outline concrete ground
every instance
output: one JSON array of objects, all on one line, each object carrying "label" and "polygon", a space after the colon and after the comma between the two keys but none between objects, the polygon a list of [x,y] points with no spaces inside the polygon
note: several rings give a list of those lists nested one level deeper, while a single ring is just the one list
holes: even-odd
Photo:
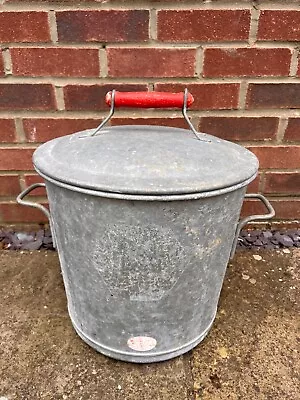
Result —
[{"label": "concrete ground", "polygon": [[167,362],[147,365],[129,364],[112,360],[97,353],[86,345],[74,332],[67,314],[65,296],[56,253],[47,251],[26,252],[0,251],[0,400],[70,399],[75,400],[158,400],[162,399],[179,400],[203,399],[208,400],[300,400],[300,296],[300,250],[296,249],[287,254],[284,250],[255,253],[251,252],[240,252],[229,266],[224,284],[216,320],[208,337],[190,353]]}]

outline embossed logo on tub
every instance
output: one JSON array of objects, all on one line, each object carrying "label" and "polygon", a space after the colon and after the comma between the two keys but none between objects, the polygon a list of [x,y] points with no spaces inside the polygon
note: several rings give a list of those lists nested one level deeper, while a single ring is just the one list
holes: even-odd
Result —
[{"label": "embossed logo on tub", "polygon": [[95,265],[107,287],[114,292],[118,292],[123,295],[127,295],[132,300],[146,301],[153,300],[159,300],[175,285],[183,271],[186,262],[185,253],[183,248],[178,240],[171,231],[163,227],[149,226],[145,229],[138,226],[131,226],[129,227],[120,225],[107,228],[105,236],[102,240],[97,239],[95,247],[93,258]]}]

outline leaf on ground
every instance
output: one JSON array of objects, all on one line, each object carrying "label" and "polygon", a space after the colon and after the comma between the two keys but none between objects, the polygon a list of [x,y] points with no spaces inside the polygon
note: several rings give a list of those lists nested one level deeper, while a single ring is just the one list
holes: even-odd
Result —
[{"label": "leaf on ground", "polygon": [[222,359],[223,358],[228,358],[228,352],[226,348],[227,347],[220,347],[219,349],[218,347],[218,352]]}]

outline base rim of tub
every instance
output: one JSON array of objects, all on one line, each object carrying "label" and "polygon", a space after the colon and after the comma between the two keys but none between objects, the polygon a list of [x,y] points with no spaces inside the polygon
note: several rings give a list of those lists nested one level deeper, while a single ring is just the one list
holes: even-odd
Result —
[{"label": "base rim of tub", "polygon": [[81,339],[91,347],[98,352],[104,355],[117,360],[129,362],[134,363],[151,363],[165,361],[174,358],[183,354],[191,350],[199,344],[206,337],[210,330],[216,317],[216,312],[214,316],[206,329],[199,335],[197,337],[183,345],[178,348],[173,349],[160,352],[147,351],[143,352],[127,351],[121,351],[117,349],[111,348],[101,344],[90,337],[83,332],[79,327],[70,314],[70,318],[74,329]]}]

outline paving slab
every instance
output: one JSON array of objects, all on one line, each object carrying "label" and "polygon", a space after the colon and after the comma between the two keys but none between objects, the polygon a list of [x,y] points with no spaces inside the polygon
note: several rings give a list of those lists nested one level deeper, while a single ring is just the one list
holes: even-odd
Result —
[{"label": "paving slab", "polygon": [[195,350],[173,360],[157,364],[139,365],[115,361],[99,354],[84,343],[76,334],[71,325],[67,312],[65,295],[56,252],[47,251],[20,252],[16,251],[0,251],[0,400],[70,399],[75,400],[200,400],[299,400],[300,386],[300,304],[300,250],[283,249],[278,251],[240,252],[229,266],[221,295],[217,318],[209,335]]},{"label": "paving slab", "polygon": [[0,257],[0,397],[10,400],[66,399],[77,400],[115,400],[160,399],[191,400],[193,387],[189,355],[166,362],[147,365],[130,364],[113,360],[101,355],[92,349],[79,338],[73,329],[67,313],[65,293],[62,282],[57,254],[53,252],[44,251],[20,254],[20,252],[2,251]]},{"label": "paving slab", "polygon": [[251,252],[240,253],[236,256],[233,263],[229,265],[219,304],[219,311],[213,328],[204,342],[193,351],[192,371],[193,369],[195,399],[216,400],[300,400],[300,250],[289,251],[285,249],[281,251],[250,253]]}]

